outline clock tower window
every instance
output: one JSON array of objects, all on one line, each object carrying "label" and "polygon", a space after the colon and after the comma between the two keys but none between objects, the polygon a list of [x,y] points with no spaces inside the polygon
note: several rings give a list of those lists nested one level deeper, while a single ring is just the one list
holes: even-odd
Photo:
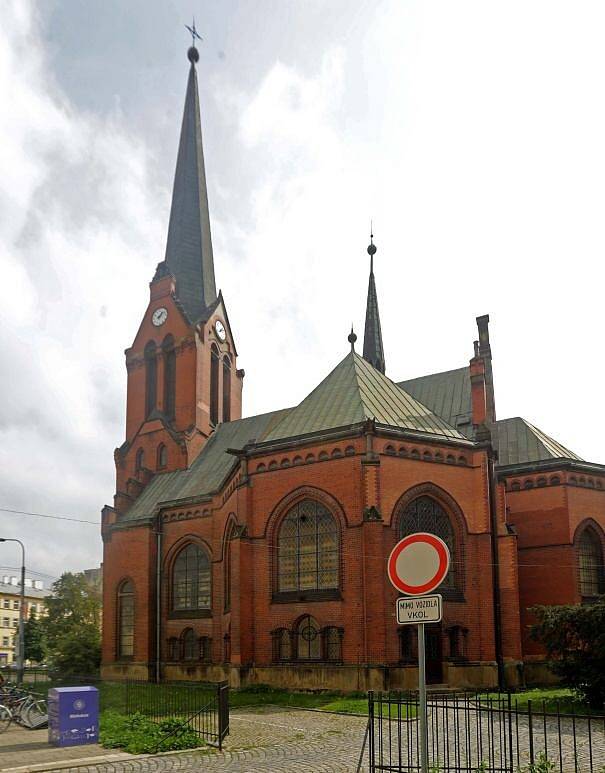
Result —
[{"label": "clock tower window", "polygon": [[157,399],[157,367],[156,346],[155,342],[151,341],[146,345],[144,354],[145,362],[145,416],[147,419],[156,407]]},{"label": "clock tower window", "polygon": [[218,414],[219,406],[219,370],[220,358],[218,348],[214,343],[211,348],[210,388],[210,420],[211,424],[216,425],[219,420]]},{"label": "clock tower window", "polygon": [[174,347],[174,340],[172,335],[168,335],[164,340],[162,346],[164,358],[164,402],[163,409],[166,416],[169,420],[174,420],[175,416],[176,367],[176,355]]},{"label": "clock tower window", "polygon": [[222,418],[223,422],[229,422],[231,419],[230,413],[231,403],[231,362],[229,357],[226,354],[223,359],[223,406],[222,404],[223,413]]}]

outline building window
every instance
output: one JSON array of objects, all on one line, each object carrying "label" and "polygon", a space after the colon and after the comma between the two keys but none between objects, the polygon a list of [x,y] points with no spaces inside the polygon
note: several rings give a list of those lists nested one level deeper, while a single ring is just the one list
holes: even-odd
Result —
[{"label": "building window", "polygon": [[275,662],[283,662],[291,660],[291,639],[292,639],[290,630],[286,628],[280,628],[272,631],[273,647],[273,658]]},{"label": "building window", "polygon": [[198,658],[198,654],[197,641],[195,633],[192,629],[189,628],[184,631],[181,638],[182,640],[182,656],[184,660],[194,660]]},{"label": "building window", "polygon": [[208,636],[201,636],[198,643],[199,649],[199,659],[203,662],[211,662],[211,649],[212,639]]},{"label": "building window", "polygon": [[5,609],[9,609],[10,607],[10,600],[8,599],[4,599],[3,602],[3,606]]},{"label": "building window", "polygon": [[324,660],[331,662],[342,662],[342,644],[343,630],[344,629],[332,626],[328,626],[322,630]]},{"label": "building window", "polygon": [[172,576],[173,584],[173,610],[187,610],[191,611],[210,609],[210,564],[208,556],[205,551],[195,544],[189,544],[180,551],[174,563]]},{"label": "building window", "polygon": [[12,624],[13,627],[16,628],[18,627],[18,621],[17,619],[13,619]]},{"label": "building window", "polygon": [[166,446],[162,442],[159,446],[157,450],[157,468],[162,469],[166,467],[168,462],[168,454]]},{"label": "building window", "polygon": [[118,616],[118,658],[129,658],[133,657],[134,651],[134,588],[133,584],[130,580],[126,580],[119,586],[117,602]]},{"label": "building window", "polygon": [[296,640],[297,660],[321,660],[321,641],[320,630],[316,620],[310,616],[305,616],[299,622],[295,632]]},{"label": "building window", "polygon": [[168,640],[168,659],[171,661],[178,661],[180,653],[179,642],[177,638],[173,637]]},{"label": "building window", "polygon": [[157,365],[156,346],[154,342],[150,341],[146,346],[144,351],[145,367],[145,418],[149,417],[152,412],[156,407],[157,399]]},{"label": "building window", "polygon": [[223,414],[222,418],[223,422],[229,422],[231,419],[231,362],[229,357],[226,354],[223,359],[223,377],[222,404]]},{"label": "building window", "polygon": [[13,603],[13,610],[18,610],[19,608],[19,602],[18,600],[14,600]]},{"label": "building window", "polygon": [[5,617],[4,619],[3,617],[3,627],[7,628],[10,627],[10,618]]},{"label": "building window", "polygon": [[413,626],[402,626],[398,631],[400,647],[400,662],[406,664],[413,664],[417,662],[417,658],[415,648],[415,633]]},{"label": "building window", "polygon": [[3,636],[2,641],[3,646],[6,647],[10,646],[9,641],[10,641],[8,636]]},{"label": "building window", "polygon": [[175,418],[176,368],[176,353],[174,347],[174,340],[172,335],[167,335],[162,344],[164,360],[164,378],[163,411],[167,418],[171,420]]},{"label": "building window", "polygon": [[603,548],[599,536],[594,529],[586,527],[578,540],[578,555],[580,590],[581,596],[585,598],[595,597],[605,593],[605,577],[603,557]]},{"label": "building window", "polygon": [[420,496],[405,506],[404,510],[400,517],[400,538],[419,532],[426,532],[440,537],[448,546],[450,554],[450,569],[440,588],[440,592],[455,589],[455,571],[456,557],[454,532],[448,515],[438,502],[429,496]]},{"label": "building window", "polygon": [[135,471],[138,473],[143,469],[144,465],[144,451],[141,447],[137,451],[135,459]]},{"label": "building window", "polygon": [[447,629],[447,634],[449,645],[449,657],[453,660],[459,660],[464,658],[465,654],[465,642],[468,630],[458,625],[454,625]]},{"label": "building window", "polygon": [[308,498],[294,505],[282,522],[278,537],[278,571],[277,586],[278,592],[311,592],[338,589],[339,581],[339,535],[337,523],[331,513],[319,502]]},{"label": "building window", "polygon": [[214,343],[211,348],[210,386],[210,422],[214,425],[218,424],[219,419],[218,415],[219,403],[218,405],[219,393],[219,368],[220,362],[219,355],[219,351]]}]

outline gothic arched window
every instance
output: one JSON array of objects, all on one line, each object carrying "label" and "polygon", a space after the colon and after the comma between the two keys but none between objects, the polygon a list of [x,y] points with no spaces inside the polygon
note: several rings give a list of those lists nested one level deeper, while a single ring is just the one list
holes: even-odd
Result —
[{"label": "gothic arched window", "polygon": [[137,473],[141,471],[144,465],[144,451],[141,447],[137,451],[135,459],[135,470]]},{"label": "gothic arched window", "polygon": [[163,443],[158,446],[157,453],[157,468],[161,469],[166,467],[168,462],[168,454],[166,446]]},{"label": "gothic arched window", "polygon": [[218,347],[214,343],[211,348],[210,387],[210,420],[211,424],[216,425],[219,419],[218,413],[219,407],[219,371],[220,359]]},{"label": "gothic arched window", "polygon": [[277,589],[278,593],[294,593],[317,592],[339,589],[339,530],[336,520],[325,506],[313,499],[304,499],[293,506],[281,523],[278,534],[277,547],[278,558]]},{"label": "gothic arched window", "polygon": [[172,335],[168,335],[164,340],[162,346],[164,357],[164,401],[163,410],[165,415],[170,419],[175,419],[176,369],[176,353],[174,347],[174,339]]},{"label": "gothic arched window", "polygon": [[223,359],[223,382],[222,407],[223,413],[222,418],[223,422],[229,422],[231,418],[231,361],[226,354]]},{"label": "gothic arched window", "polygon": [[117,596],[117,650],[118,658],[132,658],[134,653],[134,586],[131,580],[125,580],[119,585]]},{"label": "gothic arched window", "polygon": [[172,608],[176,611],[181,610],[188,611],[210,609],[210,598],[211,592],[210,563],[207,553],[197,545],[190,543],[181,550],[174,562],[172,573]]},{"label": "gothic arched window", "polygon": [[399,519],[399,533],[401,538],[417,532],[426,532],[440,537],[448,546],[450,554],[450,569],[440,588],[444,591],[453,591],[456,587],[456,550],[454,533],[450,519],[444,509],[436,500],[429,496],[420,496],[406,505]]},{"label": "gothic arched window", "polygon": [[157,367],[156,346],[154,342],[150,341],[146,346],[144,351],[145,367],[145,417],[147,418],[156,407],[157,399]]},{"label": "gothic arched window", "polygon": [[321,638],[319,625],[313,617],[307,615],[300,620],[295,631],[296,636],[297,656],[298,660],[321,660]]},{"label": "gothic arched window", "polygon": [[197,638],[194,631],[190,628],[184,631],[181,638],[182,650],[182,656],[184,660],[195,660],[198,656],[198,645]]},{"label": "gothic arched window", "polygon": [[605,593],[605,576],[603,556],[603,547],[598,534],[593,528],[588,527],[583,530],[577,543],[579,570],[580,593],[582,597],[587,598],[595,597]]}]

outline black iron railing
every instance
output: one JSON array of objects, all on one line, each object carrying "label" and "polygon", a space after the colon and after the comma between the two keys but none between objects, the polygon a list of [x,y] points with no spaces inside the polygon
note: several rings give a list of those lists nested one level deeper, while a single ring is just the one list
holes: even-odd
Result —
[{"label": "black iron railing", "polygon": [[[563,703],[528,702],[521,705],[514,694],[455,693],[428,696],[427,716],[430,771],[455,771],[509,773],[533,773],[537,771],[557,771],[561,773],[602,773],[605,769],[605,717],[597,714],[573,712],[573,708]],[[370,771],[420,771],[420,747],[418,697],[415,693],[370,693],[367,743]]]}]

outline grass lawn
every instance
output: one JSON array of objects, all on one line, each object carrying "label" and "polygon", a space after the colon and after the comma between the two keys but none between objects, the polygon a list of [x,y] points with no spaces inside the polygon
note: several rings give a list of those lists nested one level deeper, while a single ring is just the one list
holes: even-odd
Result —
[{"label": "grass lawn", "polygon": [[[564,714],[574,713],[579,714],[589,714],[588,704],[582,701],[569,689],[557,687],[535,688],[511,694],[512,706],[523,712],[527,711],[529,700],[532,704],[532,711],[552,713],[557,713],[557,710]],[[496,694],[488,693],[485,697],[497,698]]]}]

